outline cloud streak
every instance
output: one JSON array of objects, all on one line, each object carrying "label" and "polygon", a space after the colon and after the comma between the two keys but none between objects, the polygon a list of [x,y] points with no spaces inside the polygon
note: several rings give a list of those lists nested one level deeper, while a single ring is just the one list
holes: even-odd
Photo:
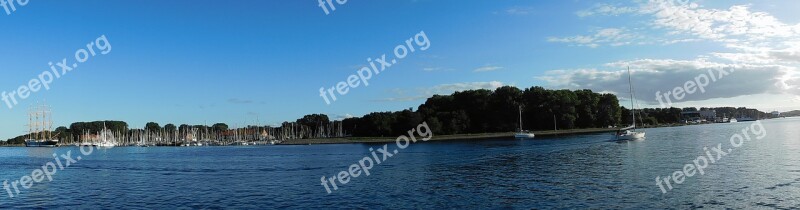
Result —
[{"label": "cloud streak", "polygon": [[480,67],[473,70],[473,72],[484,72],[495,71],[503,69],[505,67],[495,66],[482,66],[484,67]]},{"label": "cloud streak", "polygon": [[595,34],[586,36],[582,35],[563,37],[550,37],[546,40],[550,42],[567,43],[576,46],[583,46],[593,48],[599,47],[603,45],[616,46],[630,45],[638,42],[642,37],[627,30],[622,28],[605,28],[596,31]]}]

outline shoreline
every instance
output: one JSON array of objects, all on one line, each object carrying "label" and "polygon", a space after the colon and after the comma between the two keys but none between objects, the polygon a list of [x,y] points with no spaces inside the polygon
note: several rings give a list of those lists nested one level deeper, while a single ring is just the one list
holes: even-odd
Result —
[{"label": "shoreline", "polygon": [[[298,145],[321,144],[347,144],[370,143],[388,143],[395,142],[396,138],[384,137],[353,137],[351,138],[337,138],[315,139],[298,139],[287,142],[276,144],[279,145]],[[515,132],[503,132],[501,133],[462,134],[437,136],[435,135],[430,141],[442,141],[465,140],[480,140],[506,138],[514,139]],[[553,130],[547,131],[538,131],[534,132],[537,137],[543,137],[565,135],[572,135],[596,133],[613,132],[618,130],[620,128],[590,128],[588,129]]]},{"label": "shoreline", "polygon": [[[395,142],[396,137],[351,137],[347,138],[328,138],[306,139],[295,139],[288,142],[278,143],[274,145],[298,145],[321,144],[348,144],[371,143],[390,143]],[[435,136],[430,141],[469,141],[493,139],[513,139],[516,132],[501,132],[499,133],[460,134]],[[540,131],[534,131],[536,137],[547,137],[565,135],[575,135],[599,133],[610,132],[615,132],[620,128],[588,128],[586,129],[552,130]],[[678,127],[695,125],[716,124],[718,123],[702,123],[700,124],[663,124],[652,126],[646,126],[642,128]],[[0,145],[0,148],[5,147],[25,147],[24,143],[17,145]],[[784,117],[788,119],[793,117]]]},{"label": "shoreline", "polygon": [[[397,137],[352,137],[348,138],[328,138],[306,139],[295,139],[288,142],[278,143],[274,145],[298,145],[321,144],[347,144],[370,143],[388,143],[395,142]],[[502,132],[499,133],[460,134],[435,136],[430,141],[478,140],[495,139],[499,139],[503,138],[510,139],[514,138],[515,132]],[[536,137],[544,137],[564,135],[573,135],[597,133],[614,132],[620,128],[589,128],[587,129],[552,130],[546,131],[534,131]],[[24,143],[19,145],[0,145],[0,147],[25,147]]]}]

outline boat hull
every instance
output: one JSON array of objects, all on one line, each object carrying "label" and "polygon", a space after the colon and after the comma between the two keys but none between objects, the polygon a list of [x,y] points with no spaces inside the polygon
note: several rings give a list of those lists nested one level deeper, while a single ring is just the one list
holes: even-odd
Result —
[{"label": "boat hull", "polygon": [[643,132],[633,132],[624,134],[620,135],[617,135],[617,140],[620,141],[625,141],[640,140],[644,140],[645,138],[645,133]]},{"label": "boat hull", "polygon": [[58,147],[58,141],[56,140],[26,140],[25,143],[26,147]]},{"label": "boat hull", "polygon": [[515,133],[515,138],[520,138],[524,139],[527,138],[535,138],[535,135],[532,133],[517,133],[516,135]]},{"label": "boat hull", "polygon": [[95,145],[95,147],[100,148],[113,148],[117,146],[116,144],[112,143],[102,143]]}]

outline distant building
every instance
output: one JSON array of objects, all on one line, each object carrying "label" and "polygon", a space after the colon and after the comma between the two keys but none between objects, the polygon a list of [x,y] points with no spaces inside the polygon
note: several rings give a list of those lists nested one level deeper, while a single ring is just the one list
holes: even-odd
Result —
[{"label": "distant building", "polygon": [[777,118],[781,116],[781,112],[778,111],[774,111],[771,113],[773,117]]}]

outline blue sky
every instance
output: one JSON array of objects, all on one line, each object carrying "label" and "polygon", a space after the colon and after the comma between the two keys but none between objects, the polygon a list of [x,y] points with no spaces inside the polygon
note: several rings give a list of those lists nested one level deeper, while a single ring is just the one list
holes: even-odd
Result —
[{"label": "blue sky", "polygon": [[[32,1],[6,16],[0,8],[0,30],[5,34],[0,41],[0,91],[12,92],[49,68],[48,62],[71,58],[75,52],[102,35],[106,36],[112,47],[110,54],[96,56],[51,84],[51,89],[34,93],[13,109],[0,108],[0,138],[4,139],[25,133],[27,121],[26,108],[40,100],[53,107],[55,124],[65,126],[74,121],[124,120],[134,127],[142,127],[146,122],[199,124],[225,122],[231,125],[272,124],[293,120],[310,113],[326,113],[334,118],[377,111],[394,111],[417,106],[432,94],[447,94],[460,90],[511,85],[523,88],[537,85],[552,88],[588,88],[600,92],[621,93],[622,72],[627,65],[632,67],[637,88],[644,106],[657,106],[653,96],[656,91],[671,89],[712,67],[736,67],[736,73],[712,85],[707,93],[691,95],[674,106],[750,106],[770,110],[800,109],[797,68],[800,58],[800,17],[792,9],[800,6],[798,2],[776,1],[517,1],[440,1],[436,0],[349,1],[328,15],[313,1],[99,1]],[[319,95],[319,88],[333,86],[367,64],[367,59],[391,53],[394,48],[421,31],[425,32],[431,43],[429,50],[416,52],[370,80],[370,86],[354,88],[329,106]],[[725,20],[733,18],[702,19],[724,15],[745,18],[739,22]]]}]

